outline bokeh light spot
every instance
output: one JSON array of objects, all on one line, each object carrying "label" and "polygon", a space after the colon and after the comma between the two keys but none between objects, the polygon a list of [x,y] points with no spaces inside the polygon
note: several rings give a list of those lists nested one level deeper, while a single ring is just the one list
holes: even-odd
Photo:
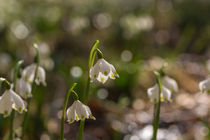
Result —
[{"label": "bokeh light spot", "polygon": [[106,99],[108,97],[108,93],[109,94],[107,89],[103,88],[102,88],[98,90],[97,93],[98,98],[102,99]]},{"label": "bokeh light spot", "polygon": [[78,66],[75,66],[71,68],[70,72],[73,77],[77,78],[81,77],[82,73],[83,73],[82,69]]},{"label": "bokeh light spot", "polygon": [[121,60],[125,62],[128,62],[132,60],[133,56],[132,52],[128,50],[124,50],[121,54]]}]

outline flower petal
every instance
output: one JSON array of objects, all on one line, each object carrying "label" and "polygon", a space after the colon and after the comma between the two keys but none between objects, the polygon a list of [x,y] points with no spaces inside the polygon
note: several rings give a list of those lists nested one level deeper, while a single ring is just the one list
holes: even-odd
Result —
[{"label": "flower petal", "polygon": [[209,78],[205,80],[200,82],[199,85],[200,90],[204,93],[205,92],[209,92],[210,90],[210,78]]},{"label": "flower petal", "polygon": [[151,101],[157,102],[159,97],[159,88],[157,84],[155,84],[155,85],[147,90],[148,95]]},{"label": "flower petal", "polygon": [[85,118],[89,118],[89,116],[90,115],[86,114],[86,108],[84,107],[87,107],[78,100],[74,102],[76,102],[76,111],[78,116],[81,120],[85,120]]},{"label": "flower petal", "polygon": [[167,76],[164,76],[162,80],[163,85],[169,89],[170,90],[177,92],[178,90],[178,86],[177,82],[173,79]]},{"label": "flower petal", "polygon": [[66,112],[67,116],[67,118],[69,123],[73,123],[75,120],[75,113],[74,109],[75,111],[74,106],[70,106],[67,110],[67,114]]},{"label": "flower petal", "polygon": [[171,94],[172,94],[170,90],[164,86],[162,86],[162,93],[161,94],[163,98],[163,101],[171,101]]},{"label": "flower petal", "polygon": [[90,73],[90,77],[92,83],[94,79],[97,79],[99,72],[99,68],[97,66],[93,66],[92,68],[91,66]]},{"label": "flower petal", "polygon": [[21,112],[26,111],[25,105],[24,102],[19,95],[14,92],[14,91],[10,89],[8,92],[10,93],[12,101],[13,101],[13,106],[12,104],[13,109],[14,109],[20,113],[23,113]]},{"label": "flower petal", "polygon": [[36,66],[36,64],[32,64],[28,66],[23,70],[22,75],[27,82],[32,83],[34,78]]},{"label": "flower petal", "polygon": [[100,59],[98,60],[99,64],[99,72],[100,72],[104,75],[106,76],[110,74],[111,70],[111,66],[107,61],[103,59]]},{"label": "flower petal", "polygon": [[109,76],[111,79],[115,79],[115,77],[119,77],[119,76],[115,69],[113,65],[110,64],[110,67],[111,71]]},{"label": "flower petal", "polygon": [[[86,115],[87,113],[89,117],[88,118],[95,120],[97,119],[92,115],[90,108],[87,106],[85,106],[86,110]],[[86,116],[86,118],[87,118],[87,117]]]},{"label": "flower petal", "polygon": [[20,95],[24,98],[26,99],[27,98],[32,97],[31,90],[32,90],[31,87],[30,83],[26,82],[25,80],[21,78],[22,79],[17,79],[16,86],[16,93]]},{"label": "flower petal", "polygon": [[[35,75],[36,66],[37,66],[36,64],[32,64],[28,66],[23,70],[22,75],[25,80],[30,83],[32,83]],[[40,85],[38,84],[42,83],[45,87],[46,83],[45,81],[46,79],[46,74],[44,69],[40,66],[38,68],[37,76],[35,80],[36,84]]]},{"label": "flower petal", "polygon": [[4,115],[4,117],[5,117],[9,116],[12,110],[12,106],[13,102],[12,102],[10,93],[9,93],[7,89],[0,98],[0,113]]},{"label": "flower petal", "polygon": [[108,79],[109,76],[107,74],[107,76],[103,74],[100,72],[97,78],[98,81],[104,84]]},{"label": "flower petal", "polygon": [[39,66],[38,69],[37,78],[36,76],[36,81],[35,81],[38,86],[41,82],[45,87],[46,85],[46,74],[44,68],[43,68]]}]

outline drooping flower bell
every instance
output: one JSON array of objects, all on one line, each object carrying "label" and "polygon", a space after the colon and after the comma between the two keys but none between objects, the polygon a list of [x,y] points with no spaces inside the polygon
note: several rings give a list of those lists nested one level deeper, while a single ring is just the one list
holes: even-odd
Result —
[{"label": "drooping flower bell", "polygon": [[167,88],[173,92],[177,92],[178,90],[178,85],[176,81],[168,76],[164,76],[162,79],[162,84]]},{"label": "drooping flower bell", "polygon": [[92,114],[90,108],[82,103],[78,100],[76,100],[67,110],[67,118],[69,123],[73,123],[76,119],[76,121],[82,120],[89,119],[89,118],[95,120],[95,118]]},{"label": "drooping flower bell", "polygon": [[[32,64],[28,66],[23,70],[22,75],[25,80],[30,83],[32,83],[35,76],[35,71],[37,66],[36,64]],[[45,87],[46,83],[46,74],[44,68],[43,68],[40,66],[38,66],[37,76],[36,77],[35,82],[38,86],[41,82]]]},{"label": "drooping flower bell", "polygon": [[0,114],[3,114],[5,118],[6,117],[9,116],[12,110],[12,108],[19,112],[19,113],[23,113],[21,112],[26,111],[26,108],[24,102],[19,95],[15,93],[12,89],[8,89],[7,91],[6,89],[2,96],[0,96]]},{"label": "drooping flower bell", "polygon": [[90,75],[91,81],[96,80],[97,80],[102,83],[104,84],[108,79],[108,78],[113,79],[117,78],[115,77],[119,77],[119,76],[116,71],[113,65],[109,63],[105,60],[102,58],[100,59],[99,59],[93,67],[91,67],[90,71]]},{"label": "drooping flower bell", "polygon": [[[178,85],[176,81],[168,76],[164,76],[162,79],[162,91],[160,95],[161,102],[162,101],[171,101],[171,96],[173,92],[177,92],[178,90]],[[147,92],[150,99],[155,102],[158,101],[159,91],[158,83],[157,85],[156,83],[153,87],[149,88]]]},{"label": "drooping flower bell", "polygon": [[209,78],[205,80],[200,82],[199,85],[200,91],[201,89],[202,93],[210,93],[210,78]]},{"label": "drooping flower bell", "polygon": [[16,93],[20,95],[24,98],[26,98],[24,99],[28,98],[32,97],[32,92],[31,94],[32,91],[31,84],[24,80],[25,79],[20,78],[16,80],[16,85],[15,89]]},{"label": "drooping flower bell", "polygon": [[[151,101],[157,102],[159,98],[159,88],[158,84],[155,84],[155,85],[147,90],[148,95]],[[160,94],[160,100],[163,101],[171,101],[171,94],[172,94],[170,90],[164,86],[162,86],[162,92]]]}]

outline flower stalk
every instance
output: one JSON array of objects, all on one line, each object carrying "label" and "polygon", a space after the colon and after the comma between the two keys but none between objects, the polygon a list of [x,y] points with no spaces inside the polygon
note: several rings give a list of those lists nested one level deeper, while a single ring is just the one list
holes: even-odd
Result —
[{"label": "flower stalk", "polygon": [[74,83],[68,91],[65,98],[63,110],[62,114],[61,125],[60,140],[64,140],[64,129],[65,115],[67,106],[68,100],[72,92],[74,92],[74,90],[73,90],[77,84],[78,83]]},{"label": "flower stalk", "polygon": [[[17,79],[20,74],[20,68],[23,63],[23,60],[22,60],[18,61],[18,62],[15,67],[14,75],[13,79],[14,87],[14,92],[16,89],[15,90],[16,87],[16,83]],[[13,109],[10,117],[10,129],[9,136],[9,140],[12,140],[13,138],[13,130],[14,132],[13,128],[13,124],[15,115],[15,111]]]},{"label": "flower stalk", "polygon": [[98,49],[96,50],[97,52],[98,59],[102,59],[103,57],[103,53]]},{"label": "flower stalk", "polygon": [[155,72],[156,77],[159,89],[158,98],[158,102],[155,102],[154,105],[154,113],[153,128],[153,135],[152,140],[156,140],[157,139],[157,135],[159,123],[160,112],[161,100],[160,98],[162,90],[162,86],[161,75],[159,72]]},{"label": "flower stalk", "polygon": [[0,80],[0,89],[3,83],[5,83],[5,86],[8,91],[11,87],[11,84],[4,78],[1,77]]},{"label": "flower stalk", "polygon": [[[88,76],[87,84],[86,91],[84,97],[84,101],[83,101],[86,106],[88,102],[89,91],[90,89],[90,77]],[[78,140],[82,140],[83,134],[84,129],[85,121],[81,120],[80,123],[79,129]]]},{"label": "flower stalk", "polygon": [[[36,64],[35,73],[34,71],[34,76],[32,84],[32,88],[31,92],[33,93],[35,87],[36,79],[38,74],[38,70],[40,63],[40,56],[39,52],[38,47],[35,43],[34,45],[35,50],[36,48],[36,55],[34,61]],[[27,112],[24,113],[24,118],[22,124],[22,131],[21,140],[24,140],[24,137],[27,125],[28,117],[28,113],[30,104],[31,98],[28,98],[27,101]]]},{"label": "flower stalk", "polygon": [[[97,40],[96,40],[93,45],[90,52],[89,59],[88,75],[87,83],[85,92],[83,100],[84,104],[87,105],[88,101],[89,94],[90,88],[90,70],[94,63],[95,58],[98,48],[99,41]],[[85,123],[85,121],[81,120],[80,123],[79,131],[78,136],[78,140],[82,140]],[[100,52],[97,54],[101,54],[101,57],[103,57],[102,53]]]}]

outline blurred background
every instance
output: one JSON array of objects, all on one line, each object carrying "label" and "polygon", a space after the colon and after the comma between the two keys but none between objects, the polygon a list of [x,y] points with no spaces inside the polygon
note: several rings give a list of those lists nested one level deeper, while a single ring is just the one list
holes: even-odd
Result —
[{"label": "blurred background", "polygon": [[[177,80],[180,92],[173,94],[173,103],[163,103],[161,107],[161,112],[158,136],[158,140],[210,140],[210,94],[201,94],[198,87],[198,83],[208,77],[210,70],[210,0],[126,0],[85,0],[81,1],[77,0],[18,0],[0,0],[0,76],[10,78],[12,69],[18,60],[24,59],[24,67],[32,63],[35,55],[35,51],[32,46],[33,42],[39,45],[41,56],[41,65],[46,69],[47,77],[47,87],[37,86],[30,105],[29,120],[29,125],[27,129],[26,140],[59,140],[61,111],[65,95],[70,84],[74,82],[79,82],[76,90],[81,98],[84,92],[87,79],[88,58],[89,52],[94,41],[98,39],[100,43],[99,47],[102,51],[106,60],[115,66],[121,78],[114,80],[110,80],[104,85],[96,83],[91,84],[91,92],[89,105],[97,121],[89,120],[86,121],[84,140],[150,140],[152,135],[153,105],[149,100],[146,92],[148,88],[154,85],[155,81],[153,70],[158,70],[165,62],[169,65],[164,71],[170,76]],[[65,138],[68,140],[76,140],[79,123],[69,124],[65,123]],[[9,132],[9,118],[4,118],[1,114],[0,119],[0,140]],[[23,117],[21,114],[16,114],[15,121],[16,137],[20,136],[20,127]],[[72,98],[70,98],[68,107],[72,104]]]}]

